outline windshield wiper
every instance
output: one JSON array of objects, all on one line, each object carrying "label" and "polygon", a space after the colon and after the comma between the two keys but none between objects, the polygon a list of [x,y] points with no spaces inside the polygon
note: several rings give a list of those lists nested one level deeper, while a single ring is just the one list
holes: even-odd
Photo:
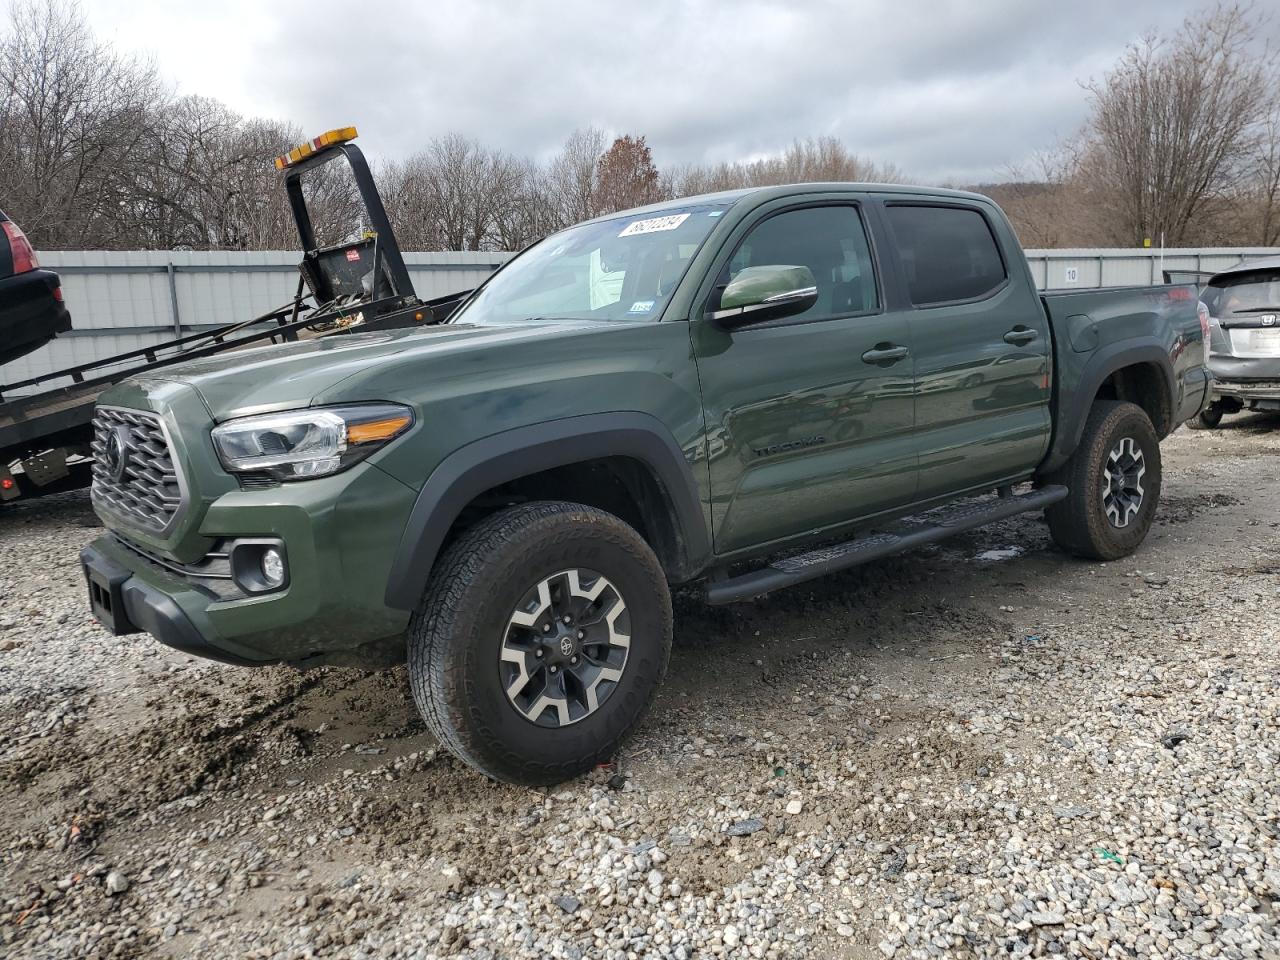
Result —
[{"label": "windshield wiper", "polygon": [[1250,308],[1232,311],[1233,315],[1274,312],[1280,312],[1280,306],[1265,306],[1261,307]]}]

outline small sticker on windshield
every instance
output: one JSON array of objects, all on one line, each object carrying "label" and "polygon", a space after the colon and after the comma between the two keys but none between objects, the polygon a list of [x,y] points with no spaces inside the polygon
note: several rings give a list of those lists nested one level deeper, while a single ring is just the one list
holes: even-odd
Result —
[{"label": "small sticker on windshield", "polygon": [[651,300],[635,301],[628,312],[633,314],[638,313],[648,313],[654,308],[655,301]]},{"label": "small sticker on windshield", "polygon": [[619,233],[618,237],[624,237],[655,232],[675,230],[689,217],[688,213],[652,218],[632,222]]},{"label": "small sticker on windshield", "polygon": [[723,212],[722,210],[715,210],[708,213],[708,217],[712,217],[712,218],[721,216]]}]

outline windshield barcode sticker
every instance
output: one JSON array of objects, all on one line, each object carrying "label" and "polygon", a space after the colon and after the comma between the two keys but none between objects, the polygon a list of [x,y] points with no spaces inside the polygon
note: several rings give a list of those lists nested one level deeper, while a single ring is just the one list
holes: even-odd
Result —
[{"label": "windshield barcode sticker", "polygon": [[655,232],[675,230],[689,217],[688,213],[653,218],[632,222],[619,233],[618,237],[624,237]]}]

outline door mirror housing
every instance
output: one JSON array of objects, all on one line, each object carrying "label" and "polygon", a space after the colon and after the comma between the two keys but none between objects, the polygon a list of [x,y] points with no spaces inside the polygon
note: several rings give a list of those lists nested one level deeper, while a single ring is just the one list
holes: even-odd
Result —
[{"label": "door mirror housing", "polygon": [[708,311],[707,316],[726,329],[801,314],[817,303],[818,293],[815,279],[809,267],[792,265],[763,265],[743,268],[720,293],[718,308]]}]

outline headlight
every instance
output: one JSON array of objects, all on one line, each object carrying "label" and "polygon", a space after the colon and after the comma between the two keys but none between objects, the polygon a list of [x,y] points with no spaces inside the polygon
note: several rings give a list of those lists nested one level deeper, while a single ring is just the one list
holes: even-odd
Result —
[{"label": "headlight", "polygon": [[297,480],[329,475],[353,465],[408,429],[413,423],[412,411],[400,405],[385,403],[372,403],[351,406],[325,407],[241,418],[216,426],[211,433],[215,448],[227,471],[265,473],[279,480]]}]

